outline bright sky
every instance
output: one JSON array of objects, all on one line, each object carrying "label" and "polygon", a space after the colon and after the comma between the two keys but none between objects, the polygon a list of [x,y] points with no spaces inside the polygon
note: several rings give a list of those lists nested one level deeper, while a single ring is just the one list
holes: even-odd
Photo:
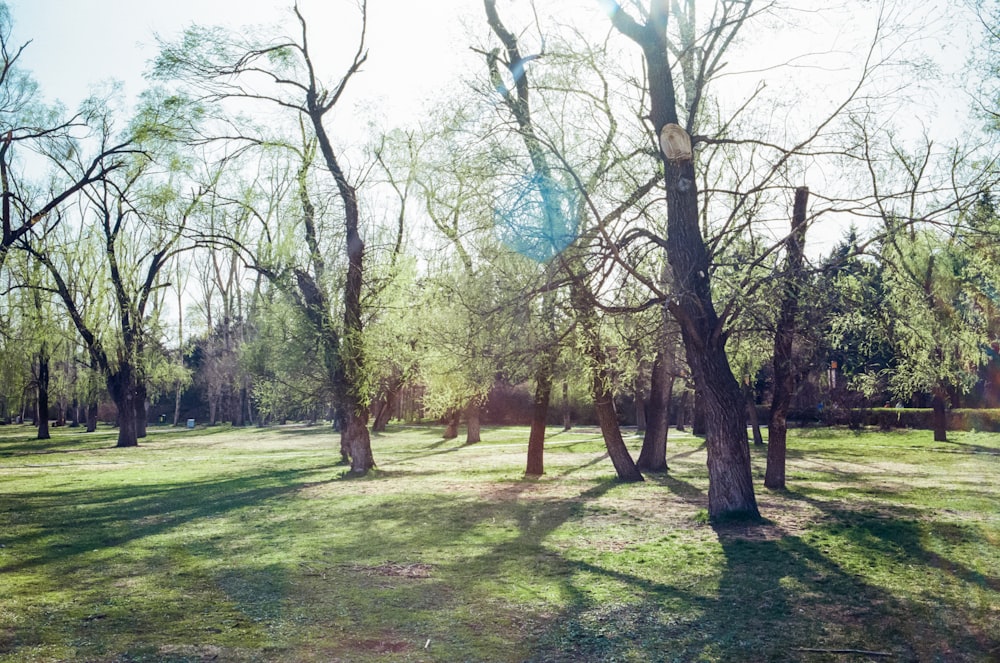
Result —
[{"label": "bright sky", "polygon": [[[87,96],[91,86],[112,79],[124,81],[127,94],[134,97],[146,86],[141,76],[157,53],[154,33],[170,39],[191,24],[239,26],[277,23],[287,16],[292,0],[8,0],[15,26],[14,43],[19,45],[29,39],[33,41],[23,55],[23,65],[34,73],[47,100],[58,99],[71,109]],[[369,4],[369,60],[362,76],[357,77],[354,101],[373,100],[403,109],[413,109],[421,100],[452,79],[458,66],[474,57],[462,27],[462,19],[478,9],[477,19],[483,11],[477,0],[442,0],[424,1],[372,0]],[[317,51],[329,44],[343,44],[346,52],[330,58],[323,68],[335,79],[343,70],[356,47],[355,33],[357,4],[351,0],[299,0],[303,12],[310,24],[310,36]]]}]

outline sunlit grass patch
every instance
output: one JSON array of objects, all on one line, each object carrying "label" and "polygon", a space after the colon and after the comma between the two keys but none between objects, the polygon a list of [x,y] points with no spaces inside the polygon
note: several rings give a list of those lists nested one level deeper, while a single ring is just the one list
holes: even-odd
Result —
[{"label": "sunlit grass patch", "polygon": [[[638,484],[618,484],[597,429],[549,430],[544,477],[525,480],[526,428],[486,428],[480,444],[441,439],[441,428],[399,426],[372,438],[378,466],[368,477],[346,479],[336,435],[327,426],[191,431],[154,428],[138,449],[115,450],[112,432],[93,437],[66,429],[57,430],[54,441],[36,442],[27,427],[0,429],[0,661],[457,661],[753,661],[842,660],[800,648],[885,651],[897,660],[992,661],[999,655],[1000,593],[999,434],[956,435],[954,443],[933,443],[926,432],[791,431],[788,491],[757,490],[765,523],[712,526],[701,516],[708,503],[703,440],[671,431],[667,473]],[[763,471],[763,450],[753,449],[754,473]],[[630,433],[626,440],[636,453],[641,440]]]}]

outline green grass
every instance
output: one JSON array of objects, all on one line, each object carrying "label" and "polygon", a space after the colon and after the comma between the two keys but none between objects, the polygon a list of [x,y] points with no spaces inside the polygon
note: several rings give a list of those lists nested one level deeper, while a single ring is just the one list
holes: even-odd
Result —
[{"label": "green grass", "polygon": [[[637,485],[616,483],[597,430],[583,429],[548,436],[544,478],[523,480],[526,428],[487,428],[479,445],[440,441],[439,429],[400,426],[372,439],[379,468],[366,478],[346,478],[334,436],[322,428],[154,430],[138,449],[114,449],[114,430],[87,435],[59,428],[51,441],[35,442],[28,427],[0,427],[0,662],[27,661],[900,661],[1000,661],[1000,434],[953,434],[954,443],[933,443],[928,432],[862,433],[822,429],[791,431],[787,492],[757,491],[765,523],[707,524],[705,452],[701,439],[672,432],[667,455],[671,470]],[[805,649],[878,651],[889,657],[813,652]],[[753,450],[754,470],[760,485],[765,453]]]}]

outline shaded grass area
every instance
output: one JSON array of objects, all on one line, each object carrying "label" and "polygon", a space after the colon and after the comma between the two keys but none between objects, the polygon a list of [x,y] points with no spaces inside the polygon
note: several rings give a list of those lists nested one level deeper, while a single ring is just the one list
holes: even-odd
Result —
[{"label": "shaded grass area", "polygon": [[[372,439],[379,468],[366,478],[346,478],[336,437],[326,427],[190,431],[155,430],[139,449],[115,449],[113,431],[87,435],[59,429],[51,441],[35,442],[28,428],[0,428],[0,661],[1000,661],[1000,434],[955,434],[955,443],[933,443],[926,432],[863,433],[824,429],[791,432],[787,492],[758,491],[765,523],[712,526],[705,522],[707,479],[703,440],[671,432],[668,472],[639,485],[617,483],[597,430],[552,431],[547,440],[545,477],[523,480],[526,428],[487,428],[479,445],[440,441],[438,429],[398,426]],[[755,476],[762,479],[764,451],[753,450]],[[849,650],[884,653],[879,657],[807,650]]]}]

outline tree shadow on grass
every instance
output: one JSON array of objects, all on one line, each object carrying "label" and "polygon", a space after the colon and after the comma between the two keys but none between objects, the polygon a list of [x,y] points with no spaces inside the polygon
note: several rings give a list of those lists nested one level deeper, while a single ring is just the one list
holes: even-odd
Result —
[{"label": "tree shadow on grass", "polygon": [[255,505],[293,493],[330,468],[316,467],[310,469],[273,471],[258,474],[179,483],[137,484],[111,488],[86,488],[75,490],[23,492],[12,498],[0,497],[0,512],[15,513],[18,525],[38,523],[23,534],[0,537],[4,545],[21,560],[1,567],[0,572],[13,572],[67,561],[75,556],[106,548],[117,548],[139,539],[169,531],[200,519],[219,518],[230,512]]}]

